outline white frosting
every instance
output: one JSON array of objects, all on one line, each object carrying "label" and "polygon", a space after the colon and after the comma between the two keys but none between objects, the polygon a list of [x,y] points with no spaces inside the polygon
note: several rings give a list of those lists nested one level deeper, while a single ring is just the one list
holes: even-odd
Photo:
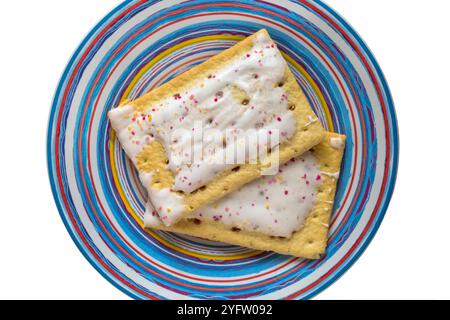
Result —
[{"label": "white frosting", "polygon": [[152,175],[151,173],[143,172],[139,172],[139,177],[142,184],[146,189],[149,189],[152,181]]},{"label": "white frosting", "polygon": [[[209,76],[192,88],[161,101],[157,105],[149,106],[145,112],[136,112],[132,106],[128,105],[111,110],[108,115],[119,140],[126,153],[136,165],[136,158],[143,148],[155,139],[163,144],[169,160],[168,168],[173,172],[175,179],[174,186],[169,190],[160,191],[169,198],[172,206],[170,214],[161,216],[165,225],[177,221],[184,210],[178,202],[180,197],[175,191],[190,193],[208,183],[219,173],[234,166],[223,160],[226,154],[238,144],[235,140],[239,137],[241,142],[254,136],[266,135],[273,130],[278,130],[279,136],[278,144],[291,137],[295,131],[295,120],[292,113],[288,111],[288,98],[285,91],[277,85],[283,80],[286,64],[276,46],[266,34],[259,34],[255,40],[252,49]],[[147,184],[151,201],[157,208],[167,206],[167,200]],[[213,128],[219,135],[208,136],[196,131],[206,131]],[[247,98],[243,101],[236,99],[236,91],[244,93]],[[192,151],[196,154],[201,149],[200,156],[192,160]],[[250,134],[248,129],[254,129]]]},{"label": "white frosting", "polygon": [[324,175],[329,176],[329,177],[334,179],[338,179],[340,173],[339,171],[331,173],[329,172],[322,171],[321,174]]},{"label": "white frosting", "polygon": [[[321,173],[314,156],[310,151],[303,155],[283,165],[277,175],[269,176],[264,176],[222,199],[217,203],[198,210],[189,217],[198,219],[202,221],[216,221],[242,230],[253,231],[273,236],[288,237],[301,228],[307,215],[315,204],[318,186],[322,183]],[[144,220],[147,227],[154,227],[160,225],[161,221],[153,211],[152,206],[148,204]]]},{"label": "white frosting", "polygon": [[158,214],[161,220],[167,225],[173,224],[176,220],[176,215],[172,215],[172,212],[181,212],[184,210],[183,199],[176,193],[167,188],[160,189],[156,189],[151,187],[152,177],[152,173],[140,172],[139,177],[142,183],[147,190],[149,197],[149,201],[155,205],[149,204],[149,206],[152,206],[152,211]]},{"label": "white frosting", "polygon": [[330,138],[330,144],[333,148],[338,149],[342,149],[344,146],[344,140],[342,138],[338,137],[334,137]]},{"label": "white frosting", "polygon": [[150,135],[144,134],[136,134],[136,132],[139,132],[136,127],[137,127],[141,124],[137,122],[132,120],[134,111],[133,107],[129,105],[125,105],[125,106],[113,109],[108,114],[111,124],[115,131],[116,135],[128,157],[132,160],[135,165],[137,166],[136,157],[149,142],[153,141],[153,139]]}]

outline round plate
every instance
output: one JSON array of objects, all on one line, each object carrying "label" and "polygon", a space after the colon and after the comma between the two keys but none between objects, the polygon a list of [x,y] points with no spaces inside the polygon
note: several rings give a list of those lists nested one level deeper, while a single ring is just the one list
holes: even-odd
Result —
[{"label": "round plate", "polygon": [[[352,28],[330,8],[320,1],[198,1],[127,1],[108,14],[88,35],[70,60],[57,89],[50,116],[48,135],[48,167],[53,194],[63,221],[76,244],[92,265],[115,286],[134,298],[209,298],[222,299],[245,298],[308,298],[318,293],[337,279],[362,253],[380,225],[394,188],[398,157],[398,140],[395,113],[388,87],[379,67],[369,50]],[[135,98],[232,45],[237,41],[262,28],[266,28],[283,52],[316,113],[328,130],[347,134],[348,140],[330,230],[327,254],[316,262],[158,231],[147,233],[141,227],[146,195],[138,180],[136,172],[113,136],[106,116],[107,112],[125,98]]]}]

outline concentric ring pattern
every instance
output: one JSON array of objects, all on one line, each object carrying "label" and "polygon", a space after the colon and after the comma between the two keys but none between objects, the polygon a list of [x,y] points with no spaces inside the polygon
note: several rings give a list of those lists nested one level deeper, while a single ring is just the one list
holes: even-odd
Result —
[{"label": "concentric ring pattern", "polygon": [[[66,227],[81,251],[96,269],[117,287],[134,298],[215,298],[222,299],[245,298],[309,298],[330,284],[344,272],[362,252],[376,231],[384,215],[393,190],[397,168],[398,142],[395,114],[388,87],[376,62],[360,38],[336,13],[319,1],[198,1],[132,1],[123,3],[100,22],[85,39],[71,59],[57,89],[50,117],[48,136],[48,163],[51,183],[56,203]],[[135,98],[228,47],[264,26],[279,45],[318,116],[327,129],[347,134],[348,140],[331,227],[327,254],[320,261],[310,261],[162,232],[147,233],[141,228],[145,195],[134,170],[117,143],[105,114],[123,99]]]}]

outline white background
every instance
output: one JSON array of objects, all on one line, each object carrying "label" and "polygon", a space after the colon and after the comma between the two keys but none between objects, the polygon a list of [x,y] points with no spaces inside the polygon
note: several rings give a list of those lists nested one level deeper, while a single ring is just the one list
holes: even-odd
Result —
[{"label": "white background", "polygon": [[[450,232],[450,169],[449,135],[450,99],[450,36],[449,1],[328,0],[329,4],[345,17],[369,45],[381,66],[390,85],[396,106],[401,138],[399,175],[393,198],[385,219],[373,242],[355,265],[339,280],[316,298],[321,299],[345,299],[450,298]],[[60,76],[71,55],[83,38],[100,19],[118,4],[120,0],[99,0],[31,1],[3,1],[0,5],[0,85],[1,95],[0,128],[2,147],[0,164],[0,298],[51,299],[129,299],[125,295],[108,283],[83,257],[70,238],[59,216],[51,194],[46,167],[46,131],[51,101]]]}]

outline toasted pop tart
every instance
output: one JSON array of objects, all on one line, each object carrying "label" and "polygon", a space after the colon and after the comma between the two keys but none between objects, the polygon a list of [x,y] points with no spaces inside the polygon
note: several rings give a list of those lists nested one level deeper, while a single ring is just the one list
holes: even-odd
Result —
[{"label": "toasted pop tart", "polygon": [[314,147],[309,151],[293,159],[282,166],[277,174],[260,178],[244,186],[215,203],[196,210],[187,218],[170,227],[164,225],[148,202],[144,219],[145,227],[174,232],[251,248],[311,259],[317,259],[325,252],[329,225],[345,144],[345,136],[329,132],[324,141]]},{"label": "toasted pop tart", "polygon": [[[305,152],[323,140],[325,132],[277,47],[267,31],[263,29],[224,51],[135,100],[125,102],[108,113],[111,124],[121,145],[138,170],[140,179],[148,192],[149,200],[164,225],[171,226],[201,207],[214,202],[264,174],[276,163],[282,164]],[[251,141],[258,137],[258,143],[251,143],[243,148],[246,161],[237,163],[222,160],[242,142]],[[257,146],[257,158],[247,162],[249,148]],[[262,142],[264,135],[273,136]],[[209,136],[204,132],[215,132]]]}]

